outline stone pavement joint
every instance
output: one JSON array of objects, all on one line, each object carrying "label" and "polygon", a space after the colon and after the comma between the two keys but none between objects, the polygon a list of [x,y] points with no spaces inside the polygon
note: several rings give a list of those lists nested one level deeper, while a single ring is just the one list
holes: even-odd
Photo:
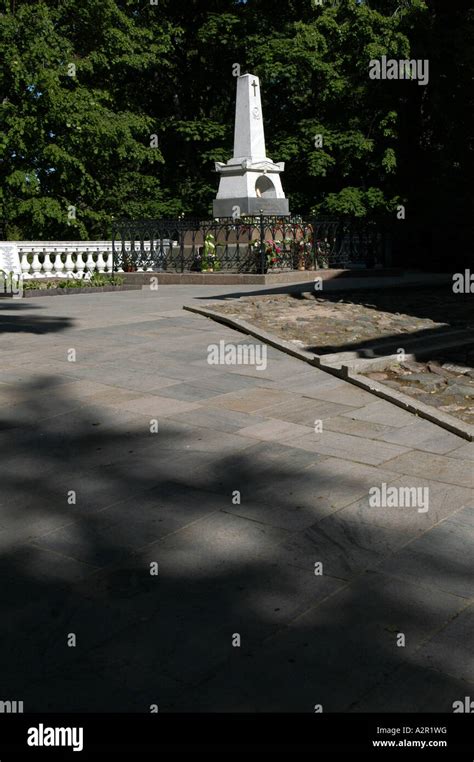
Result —
[{"label": "stone pavement joint", "polygon": [[[330,355],[319,355],[297,347],[294,343],[280,338],[239,318],[231,317],[211,309],[187,305],[184,309],[194,312],[262,340],[263,342],[305,362],[347,381],[409,412],[419,416],[469,441],[474,441],[474,426],[388,386],[359,374],[358,370],[367,370],[366,366],[360,363],[350,361],[344,356],[351,353],[342,353]],[[376,360],[365,361],[373,369],[384,368],[393,361],[394,356],[390,355]],[[470,333],[453,331],[458,336],[453,346],[463,346]],[[436,346],[452,346],[450,342]],[[409,359],[416,355],[408,355]]]},{"label": "stone pavement joint", "polygon": [[[3,695],[22,697],[26,711],[147,711],[153,702],[163,711],[312,711],[317,702],[330,711],[448,711],[473,690],[468,633],[472,623],[473,450],[465,440],[365,392],[342,379],[268,346],[266,368],[208,364],[208,346],[223,341],[232,344],[260,341],[181,309],[231,293],[232,287],[211,285],[171,286],[152,291],[31,299],[17,304],[1,302],[0,436],[2,443],[0,510],[0,607],[3,625],[0,654]],[[402,490],[427,489],[430,510],[373,505],[370,491],[384,484]],[[67,633],[76,633],[77,647],[67,648]],[[241,648],[231,646],[235,633],[241,635]],[[76,362],[67,361],[70,348],[76,349]],[[405,635],[405,646],[397,646],[398,635]]]}]

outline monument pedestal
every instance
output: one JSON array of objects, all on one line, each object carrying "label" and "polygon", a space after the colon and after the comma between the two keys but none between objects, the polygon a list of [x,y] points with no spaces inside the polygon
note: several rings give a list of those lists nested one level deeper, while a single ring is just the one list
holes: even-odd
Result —
[{"label": "monument pedestal", "polygon": [[235,210],[236,206],[240,211],[239,216],[257,216],[261,214],[279,216],[286,216],[290,215],[288,199],[265,199],[261,198],[254,199],[246,197],[241,198],[223,199],[217,199],[213,201],[213,217],[236,217]]},{"label": "monument pedestal", "polygon": [[237,79],[237,90],[233,158],[226,163],[216,162],[215,167],[221,176],[217,197],[213,203],[213,217],[232,217],[236,219],[244,215],[258,215],[262,213],[268,215],[286,216],[290,214],[288,202],[283,191],[280,176],[284,169],[284,162],[274,163],[266,154],[259,81],[254,75],[246,74]]}]

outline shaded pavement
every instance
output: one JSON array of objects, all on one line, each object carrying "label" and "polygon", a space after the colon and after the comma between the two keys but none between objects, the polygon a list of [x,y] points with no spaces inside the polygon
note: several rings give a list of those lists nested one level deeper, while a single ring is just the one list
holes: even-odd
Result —
[{"label": "shaded pavement", "polygon": [[[255,340],[181,309],[183,303],[232,291],[232,287],[163,286],[158,290],[1,302],[0,436],[2,445],[0,507],[1,700],[24,700],[25,711],[146,712],[153,703],[163,711],[311,711],[320,703],[325,711],[452,711],[452,703],[472,694],[474,680],[472,578],[474,445],[344,382],[268,347],[268,367],[208,365],[208,346],[223,341],[250,345]],[[369,489],[382,484],[429,488],[429,510],[369,506]]]}]

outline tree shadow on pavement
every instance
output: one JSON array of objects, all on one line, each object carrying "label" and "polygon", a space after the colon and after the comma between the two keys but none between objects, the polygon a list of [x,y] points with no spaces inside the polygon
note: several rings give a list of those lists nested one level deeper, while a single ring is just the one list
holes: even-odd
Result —
[{"label": "tree shadow on pavement", "polygon": [[[453,701],[467,694],[468,686],[456,674],[444,672],[443,660],[434,667],[419,657],[424,643],[466,606],[466,599],[432,585],[431,561],[414,579],[401,581],[395,574],[379,574],[375,568],[410,539],[403,525],[396,529],[361,525],[341,518],[335,536],[324,521],[329,514],[318,507],[320,495],[343,489],[362,497],[368,489],[356,476],[329,475],[316,455],[311,469],[295,469],[273,443],[223,453],[213,446],[213,431],[206,430],[202,440],[187,436],[195,429],[170,422],[158,435],[151,434],[143,419],[119,420],[115,407],[96,409],[93,402],[68,400],[68,387],[44,380],[26,388],[22,419],[16,428],[0,428],[2,444],[0,508],[0,650],[1,700],[24,700],[25,711],[148,712],[152,703],[167,711],[311,711],[318,702],[329,712],[380,709],[380,687],[391,681],[384,701],[388,711],[449,711]],[[462,556],[437,554],[437,574],[464,585],[470,574]],[[396,647],[396,633],[406,632],[407,648]],[[295,506],[292,481],[303,495]],[[313,568],[321,560],[325,572],[317,577]],[[241,505],[231,499],[236,489],[242,492]],[[413,537],[421,532],[421,525],[414,524]],[[283,523],[276,516],[286,511]]]}]

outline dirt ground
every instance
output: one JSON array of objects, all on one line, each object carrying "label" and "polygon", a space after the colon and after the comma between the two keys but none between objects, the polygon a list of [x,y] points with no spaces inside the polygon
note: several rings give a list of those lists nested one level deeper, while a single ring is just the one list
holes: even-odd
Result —
[{"label": "dirt ground", "polygon": [[454,294],[449,287],[418,289],[394,288],[349,292],[281,294],[270,294],[246,296],[209,305],[213,309],[229,316],[242,319],[318,355],[347,351],[357,352],[360,357],[395,353],[398,348],[403,346],[403,337],[418,338],[423,343],[452,328],[472,329],[472,340],[455,349],[433,353],[432,358],[403,363],[393,363],[387,370],[366,374],[373,378],[470,423],[474,423],[474,298],[472,294]]}]

